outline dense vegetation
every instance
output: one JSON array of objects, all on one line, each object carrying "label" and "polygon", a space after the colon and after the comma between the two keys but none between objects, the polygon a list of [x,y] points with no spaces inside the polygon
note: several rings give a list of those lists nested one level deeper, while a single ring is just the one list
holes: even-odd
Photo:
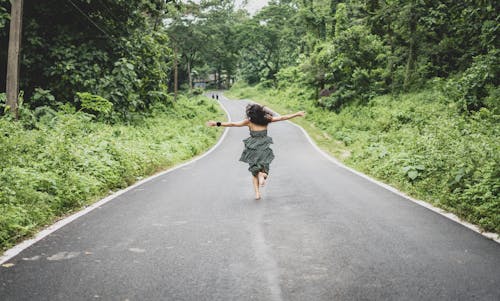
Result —
[{"label": "dense vegetation", "polygon": [[499,133],[500,95],[499,6],[493,1],[472,0],[462,1],[420,1],[354,0],[338,1],[312,0],[290,1],[270,1],[269,5],[240,24],[234,40],[239,46],[239,79],[257,86],[253,88],[239,85],[233,88],[234,96],[247,97],[270,104],[274,107],[288,110],[305,109],[310,113],[304,125],[312,132],[321,131],[316,135],[320,144],[354,167],[394,185],[411,194],[449,210],[487,230],[500,232],[500,151]]},{"label": "dense vegetation", "polygon": [[[205,98],[184,93],[176,99],[171,93],[174,55],[171,35],[163,23],[167,15],[175,15],[179,7],[170,1],[140,0],[117,1],[103,0],[68,1],[64,0],[36,1],[26,0],[24,6],[21,69],[19,121],[14,120],[5,104],[5,94],[0,90],[0,206],[0,249],[6,248],[65,214],[81,207],[115,190],[129,185],[138,179],[197,155],[215,143],[219,132],[204,128],[204,121],[219,117],[222,110]],[[0,45],[7,45],[10,5],[8,0],[0,0]],[[7,48],[1,47],[0,52],[0,87],[5,88]]]},{"label": "dense vegetation", "polygon": [[[435,1],[407,0],[271,0],[266,7],[252,15],[236,7],[234,0],[175,1],[171,0],[25,0],[21,64],[20,121],[14,121],[5,105],[5,95],[0,89],[0,178],[0,247],[5,247],[44,224],[114,189],[130,184],[135,179],[198,153],[215,140],[215,135],[199,128],[176,135],[171,122],[182,127],[220,114],[210,103],[174,97],[178,87],[188,90],[191,96],[202,92],[194,84],[220,88],[229,87],[238,79],[235,95],[253,97],[281,109],[305,109],[310,113],[304,124],[322,145],[347,163],[413,194],[450,210],[488,230],[500,232],[500,164],[499,151],[500,77],[499,28],[500,8],[494,0]],[[0,0],[0,45],[7,45],[10,1]],[[5,87],[7,47],[0,49],[0,87]],[[177,153],[170,146],[181,143]]]},{"label": "dense vegetation", "polygon": [[[148,108],[156,101],[167,101],[167,79],[171,62],[171,51],[168,45],[168,37],[165,31],[154,29],[168,9],[164,1],[148,1],[144,0],[118,1],[101,0],[75,1],[49,0],[51,1],[25,1],[24,12],[21,70],[21,88],[24,92],[25,105],[33,108],[43,106],[57,107],[67,103],[80,109],[81,100],[76,96],[76,92],[86,92],[98,95],[113,103],[110,119],[129,118],[131,114]],[[1,47],[0,56],[2,75],[5,69],[7,49]],[[0,30],[1,45],[7,45],[8,30]],[[9,8],[9,0],[0,0],[1,7]],[[0,85],[6,87],[3,76]],[[0,26],[7,24],[3,19]]]},{"label": "dense vegetation", "polygon": [[67,113],[62,111],[47,113],[39,118],[22,118],[20,122],[13,122],[7,118],[0,119],[0,189],[0,250],[10,246],[21,238],[34,232],[41,226],[51,223],[55,218],[82,207],[114,190],[126,187],[139,179],[199,154],[214,144],[219,134],[215,131],[204,126],[205,120],[220,118],[221,111],[215,102],[209,101],[207,97],[188,98],[183,96],[173,105],[155,104],[148,115],[144,115],[128,124],[109,124],[95,121],[95,116],[82,112]]},{"label": "dense vegetation", "polygon": [[457,110],[465,114],[485,108],[498,114],[500,105],[498,84],[500,80],[499,26],[500,7],[492,0],[440,1],[402,0],[272,0],[253,16],[237,9],[232,0],[214,1],[205,1],[199,4],[191,3],[178,11],[170,19],[169,32],[182,32],[186,34],[175,34],[176,45],[182,56],[181,81],[190,85],[192,76],[202,78],[208,69],[215,74],[219,85],[229,87],[235,78],[251,84],[260,84],[270,88],[283,88],[297,84],[313,92],[307,100],[330,111],[340,112],[343,107],[353,104],[365,104],[375,96],[389,94],[395,95],[427,88],[437,81],[443,86],[446,98],[457,104]]},{"label": "dense vegetation", "polygon": [[[129,118],[134,112],[146,109],[156,101],[167,101],[169,88],[173,91],[174,73],[178,73],[179,85],[190,89],[195,81],[204,81],[213,73],[216,86],[228,88],[236,78],[252,84],[262,83],[269,87],[277,87],[278,80],[283,87],[296,82],[315,91],[310,100],[329,110],[340,111],[342,107],[352,103],[365,103],[374,96],[420,90],[439,77],[446,81],[447,97],[458,104],[458,109],[465,113],[478,110],[483,107],[497,111],[500,57],[498,48],[500,8],[493,0],[437,1],[408,0],[273,0],[253,16],[237,8],[233,0],[192,2],[186,1],[152,0],[113,1],[109,0],[26,1],[23,44],[22,83],[26,104],[37,107],[43,105],[55,106],[59,103],[71,103],[78,108],[82,105],[75,92],[88,92],[102,97],[113,103],[113,118]],[[0,0],[0,28],[7,28],[8,0]],[[1,68],[5,70],[6,48],[0,50]],[[1,43],[7,45],[7,30],[0,30]],[[0,86],[4,86],[4,79],[0,76]]]}]

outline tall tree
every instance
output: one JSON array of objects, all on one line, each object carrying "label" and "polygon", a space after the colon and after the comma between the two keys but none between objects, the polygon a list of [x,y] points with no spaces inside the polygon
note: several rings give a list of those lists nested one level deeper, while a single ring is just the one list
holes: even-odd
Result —
[{"label": "tall tree", "polygon": [[175,48],[179,52],[178,56],[181,57],[185,64],[184,69],[188,78],[189,89],[192,89],[192,70],[199,59],[201,53],[205,47],[204,42],[206,38],[205,34],[202,30],[199,5],[193,3],[180,6],[176,9],[171,11],[168,15],[167,24],[168,22],[167,31]]},{"label": "tall tree", "polygon": [[204,59],[214,72],[216,76],[216,84],[219,89],[223,82],[229,85],[236,70],[238,57],[237,53],[238,47],[235,40],[235,27],[242,15],[239,13],[235,12],[235,4],[233,0],[222,0],[220,1],[210,0],[201,1],[203,24],[203,31],[206,37],[205,51],[203,52]]},{"label": "tall tree", "polygon": [[[53,99],[79,106],[79,100],[75,96],[76,92],[89,92],[110,98],[115,104],[115,108],[125,112],[147,108],[154,100],[166,99],[165,91],[170,51],[158,22],[159,16],[164,14],[168,0],[137,0],[123,1],[101,0],[51,0],[43,1],[25,0],[23,45],[21,89],[25,92],[25,104],[33,106],[47,105],[56,106]],[[49,92],[55,97],[31,97],[41,88]],[[6,60],[3,46],[0,50],[0,61]],[[6,36],[3,32],[0,36],[2,46]],[[5,5],[5,1],[1,1],[0,5]],[[156,23],[157,31],[153,30]]]},{"label": "tall tree", "polygon": [[6,91],[7,105],[16,119],[18,119],[18,104],[19,82],[20,73],[19,75],[21,43],[22,22],[23,10],[23,0],[11,1],[12,4],[9,40],[8,59],[7,70]]},{"label": "tall tree", "polygon": [[268,5],[258,12],[254,17],[243,22],[238,28],[238,41],[240,45],[240,65],[243,76],[249,81],[268,80],[274,82],[280,69],[295,63],[298,56],[298,49],[301,33],[296,26],[296,10],[290,1],[271,1]]}]

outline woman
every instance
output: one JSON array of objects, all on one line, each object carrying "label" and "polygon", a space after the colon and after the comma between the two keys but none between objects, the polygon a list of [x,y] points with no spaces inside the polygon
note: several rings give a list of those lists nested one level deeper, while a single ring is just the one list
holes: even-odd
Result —
[{"label": "woman", "polygon": [[255,192],[255,199],[259,200],[261,197],[259,186],[264,186],[269,173],[269,167],[274,157],[273,150],[269,147],[273,142],[271,137],[267,136],[267,128],[269,123],[286,120],[306,114],[302,111],[292,114],[274,117],[271,112],[266,109],[262,106],[257,104],[249,104],[246,108],[246,114],[247,118],[238,122],[219,122],[211,121],[207,122],[207,126],[239,127],[248,126],[251,136],[243,140],[245,148],[241,156],[240,161],[245,162],[249,164],[249,170],[252,174],[253,185]]}]

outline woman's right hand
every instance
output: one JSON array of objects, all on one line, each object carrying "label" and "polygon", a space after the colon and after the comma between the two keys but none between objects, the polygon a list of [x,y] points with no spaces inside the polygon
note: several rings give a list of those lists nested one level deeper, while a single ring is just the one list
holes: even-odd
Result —
[{"label": "woman's right hand", "polygon": [[211,120],[209,121],[205,124],[209,127],[213,127],[217,125],[217,123],[215,121]]}]

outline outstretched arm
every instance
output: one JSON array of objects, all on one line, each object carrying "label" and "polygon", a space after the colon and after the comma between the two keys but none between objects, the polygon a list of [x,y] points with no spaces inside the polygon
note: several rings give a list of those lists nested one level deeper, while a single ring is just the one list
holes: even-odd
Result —
[{"label": "outstretched arm", "polygon": [[[249,120],[247,119],[242,120],[237,122],[220,122],[220,126],[227,127],[237,127],[248,126],[249,122]],[[217,126],[217,122],[211,120],[211,121],[206,122],[207,126],[214,127],[212,126]]]},{"label": "outstretched arm", "polygon": [[294,117],[298,117],[305,116],[305,112],[304,111],[301,111],[291,114],[284,115],[278,116],[272,118],[272,122],[282,121],[294,118]]}]

